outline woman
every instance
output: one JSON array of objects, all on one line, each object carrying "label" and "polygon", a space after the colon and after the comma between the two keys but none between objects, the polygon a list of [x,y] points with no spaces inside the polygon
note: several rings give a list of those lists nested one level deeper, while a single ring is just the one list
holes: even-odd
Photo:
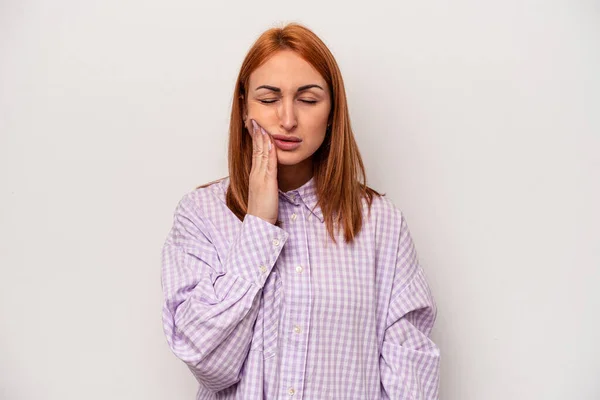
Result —
[{"label": "woman", "polygon": [[174,222],[163,248],[162,284],[165,297],[163,312],[164,331],[173,353],[186,363],[200,384],[196,399],[436,399],[438,395],[440,351],[429,337],[437,312],[403,215],[385,196],[366,186],[364,167],[352,133],[342,77],[332,54],[313,32],[295,23],[280,29],[271,29],[262,34],[247,54],[237,80],[230,124],[229,149],[229,177],[199,187],[183,196],[174,212]]}]

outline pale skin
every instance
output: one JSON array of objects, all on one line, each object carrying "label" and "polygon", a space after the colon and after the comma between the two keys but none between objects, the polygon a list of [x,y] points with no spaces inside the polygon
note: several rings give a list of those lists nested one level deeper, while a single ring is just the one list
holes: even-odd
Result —
[{"label": "pale skin", "polygon": [[[312,156],[324,141],[331,108],[330,90],[322,76],[311,65],[291,50],[284,50],[276,53],[250,75],[245,104],[246,126],[253,139],[253,154],[249,185],[248,214],[255,215],[273,224],[277,222],[278,206],[278,188],[285,192],[299,187],[308,181],[313,175]],[[272,135],[280,135],[286,139],[292,136],[299,138],[301,142],[297,148],[290,150],[280,149],[273,139]]]}]

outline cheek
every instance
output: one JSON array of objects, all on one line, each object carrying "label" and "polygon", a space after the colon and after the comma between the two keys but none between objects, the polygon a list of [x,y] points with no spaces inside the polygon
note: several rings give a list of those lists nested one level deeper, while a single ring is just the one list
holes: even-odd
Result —
[{"label": "cheek", "polygon": [[327,123],[327,119],[323,120],[319,119],[318,121],[316,120],[310,126],[306,125],[306,130],[307,134],[305,134],[305,139],[309,145],[309,147],[319,147],[322,143],[326,135]]},{"label": "cheek", "polygon": [[262,121],[263,124],[269,124],[276,123],[278,118],[277,111],[276,107],[264,105],[265,104],[252,102],[248,106],[248,114],[249,118],[254,118],[258,120]]},{"label": "cheek", "polygon": [[[329,105],[318,106],[314,107],[308,107],[304,105],[299,105],[295,110],[296,116],[300,125],[310,130],[325,130],[328,121],[330,109]],[[261,103],[252,101],[248,105],[248,114],[249,118],[253,118],[259,120],[264,125],[272,126],[279,123],[279,118],[278,107],[275,105],[265,105]]]},{"label": "cheek", "polygon": [[305,114],[306,120],[312,128],[318,128],[327,126],[329,115],[329,107],[324,106],[320,107],[316,106],[318,107],[308,108],[310,109],[305,110]]}]

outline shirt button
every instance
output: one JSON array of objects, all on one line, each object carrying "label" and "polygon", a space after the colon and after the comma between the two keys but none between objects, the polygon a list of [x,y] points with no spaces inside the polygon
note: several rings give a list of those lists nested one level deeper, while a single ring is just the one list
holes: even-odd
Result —
[{"label": "shirt button", "polygon": [[302,266],[299,265],[295,267],[296,274],[297,273],[302,273],[303,269]]},{"label": "shirt button", "polygon": [[301,333],[301,328],[297,325],[295,325],[293,329],[296,334],[297,332],[297,334]]},{"label": "shirt button", "polygon": [[291,216],[291,220],[294,221],[296,220],[297,216],[294,212]]},{"label": "shirt button", "polygon": [[262,264],[259,268],[262,273],[265,273],[267,271],[267,267],[263,265]]},{"label": "shirt button", "polygon": [[288,390],[288,394],[291,396],[294,396],[295,392],[295,389],[292,387],[291,386]]},{"label": "shirt button", "polygon": [[272,243],[274,246],[278,246],[280,242],[277,238],[275,239],[273,239]]}]

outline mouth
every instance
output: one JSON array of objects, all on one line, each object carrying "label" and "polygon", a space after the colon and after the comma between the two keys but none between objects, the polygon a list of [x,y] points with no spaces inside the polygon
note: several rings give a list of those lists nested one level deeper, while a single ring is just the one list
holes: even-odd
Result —
[{"label": "mouth", "polygon": [[271,137],[276,140],[284,141],[289,142],[301,142],[302,140],[300,137],[291,135],[272,134]]},{"label": "mouth", "polygon": [[280,149],[285,151],[289,151],[294,150],[300,147],[301,141],[293,140],[285,140],[274,138],[273,139],[273,140],[276,146]]}]

